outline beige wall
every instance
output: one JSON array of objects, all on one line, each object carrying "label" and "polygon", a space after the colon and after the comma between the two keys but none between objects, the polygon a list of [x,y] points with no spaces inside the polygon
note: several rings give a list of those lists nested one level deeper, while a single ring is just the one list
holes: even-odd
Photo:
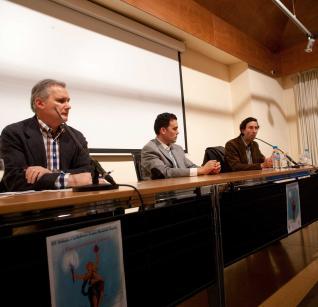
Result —
[{"label": "beige wall", "polygon": [[[286,85],[286,80],[277,80],[248,68],[244,62],[229,66],[215,61],[197,52],[188,49],[182,56],[182,69],[185,103],[188,150],[188,157],[199,166],[202,162],[205,148],[211,146],[225,145],[226,141],[238,135],[239,131],[238,125],[245,117],[252,116],[257,118],[261,127],[258,136],[269,142],[277,145],[291,154],[296,160],[298,156],[298,144],[295,106],[291,84]],[[104,156],[102,164],[107,170],[114,170],[113,177],[119,182],[136,182],[136,177],[133,162],[131,156]],[[260,148],[266,156],[270,156],[272,149],[268,146],[260,143]]]},{"label": "beige wall", "polygon": [[[249,69],[249,76],[251,93],[252,109],[253,116],[257,118],[261,127],[258,134],[259,137],[280,148],[289,151],[288,125],[283,98],[283,89],[279,82],[273,78],[264,75],[258,72]],[[270,146],[264,144],[260,144],[261,151],[267,156],[271,155],[272,149]]]},{"label": "beige wall", "polygon": [[206,147],[213,146],[224,145],[226,140],[232,137],[233,133],[232,108],[230,84],[229,81],[229,70],[227,66],[214,61],[205,56],[201,55],[193,51],[189,50],[182,55],[182,69],[184,90],[187,130],[189,157],[193,162],[199,165],[202,163],[205,149]]},{"label": "beige wall", "polygon": [[231,90],[231,94],[233,109],[233,117],[232,115],[234,131],[233,132],[233,137],[238,136],[240,132],[239,130],[239,126],[242,120],[247,117],[251,116],[252,112],[251,95],[249,77],[249,71],[246,63],[240,63],[229,66],[230,71],[231,81],[230,80]]},{"label": "beige wall", "polygon": [[[264,75],[255,71],[249,70],[252,106],[252,111],[254,115],[258,119],[261,126],[258,136],[272,144],[278,146],[296,159],[298,159],[298,144],[297,127],[295,103],[292,87],[288,88],[284,88],[284,82]],[[259,144],[265,155],[270,155],[272,150],[268,145]]]}]

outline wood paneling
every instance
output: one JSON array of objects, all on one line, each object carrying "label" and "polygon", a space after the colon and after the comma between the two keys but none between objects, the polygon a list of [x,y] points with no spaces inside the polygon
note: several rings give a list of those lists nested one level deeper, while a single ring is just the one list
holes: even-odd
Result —
[{"label": "wood paneling", "polygon": [[215,24],[214,30],[215,32],[214,36],[215,38],[214,46],[227,52],[237,57],[246,62],[251,66],[254,67],[268,75],[274,70],[279,75],[279,67],[275,55],[270,52],[269,50],[262,46],[256,41],[237,29],[216,16],[214,16]]},{"label": "wood paneling", "polygon": [[198,4],[191,0],[156,0],[152,1],[146,0],[121,0],[141,10],[186,32],[208,43],[213,43],[213,15],[208,10],[203,8]]}]

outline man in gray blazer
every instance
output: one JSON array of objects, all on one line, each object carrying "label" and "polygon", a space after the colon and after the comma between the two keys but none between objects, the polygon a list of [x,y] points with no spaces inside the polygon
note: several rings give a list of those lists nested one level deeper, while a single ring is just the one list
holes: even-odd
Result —
[{"label": "man in gray blazer", "polygon": [[200,167],[196,165],[188,159],[186,157],[183,148],[180,146],[175,144],[178,133],[178,128],[177,117],[171,113],[162,113],[157,116],[154,125],[154,129],[157,137],[146,144],[141,151],[141,166],[143,179],[159,179],[176,177],[193,176],[212,174],[220,173],[220,163],[214,160],[208,161],[204,166]]}]

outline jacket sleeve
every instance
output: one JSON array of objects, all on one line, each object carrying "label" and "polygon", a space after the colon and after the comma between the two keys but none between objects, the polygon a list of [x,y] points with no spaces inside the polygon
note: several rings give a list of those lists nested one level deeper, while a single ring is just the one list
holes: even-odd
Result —
[{"label": "jacket sleeve", "polygon": [[227,164],[231,171],[237,171],[256,170],[260,170],[261,168],[261,163],[254,163],[250,164],[246,163],[242,163],[239,149],[231,141],[226,143],[225,148],[225,160]]},{"label": "jacket sleeve", "polygon": [[190,176],[190,168],[174,168],[167,164],[162,158],[159,152],[149,145],[146,145],[141,152],[141,164],[144,171],[145,177],[151,178],[151,174],[155,171],[156,173],[160,172],[163,178],[183,177]]}]

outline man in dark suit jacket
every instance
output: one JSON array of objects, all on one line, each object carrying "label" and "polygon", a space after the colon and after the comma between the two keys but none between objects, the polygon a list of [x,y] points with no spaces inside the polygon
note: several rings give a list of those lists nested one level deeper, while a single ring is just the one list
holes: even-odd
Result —
[{"label": "man in dark suit jacket", "polygon": [[214,160],[208,161],[204,166],[199,167],[186,158],[183,148],[175,143],[178,133],[178,127],[177,118],[174,114],[168,113],[162,113],[157,116],[154,124],[154,128],[157,138],[150,141],[144,146],[141,152],[141,166],[143,179],[153,179],[177,177],[188,176],[193,176],[211,174],[215,174],[220,172],[220,163]]},{"label": "man in dark suit jacket", "polygon": [[67,120],[70,107],[70,100],[65,83],[50,79],[46,79],[39,82],[33,87],[31,97],[31,108],[36,113],[34,117],[9,125],[3,129],[1,136],[1,148],[2,154],[5,164],[5,173],[3,179],[3,183],[7,191],[19,191],[33,189],[37,190],[50,189],[57,189],[89,184],[92,183],[90,161],[87,149],[87,143],[83,135],[78,131],[70,127],[75,136],[81,144],[82,148],[77,144],[63,126]]},{"label": "man in dark suit jacket", "polygon": [[259,127],[258,123],[256,118],[249,117],[241,122],[240,127],[241,134],[237,137],[227,142],[225,146],[225,163],[227,168],[233,171],[255,170],[272,167],[272,162],[271,158],[265,158],[259,149],[258,143],[254,141],[258,131]]}]

